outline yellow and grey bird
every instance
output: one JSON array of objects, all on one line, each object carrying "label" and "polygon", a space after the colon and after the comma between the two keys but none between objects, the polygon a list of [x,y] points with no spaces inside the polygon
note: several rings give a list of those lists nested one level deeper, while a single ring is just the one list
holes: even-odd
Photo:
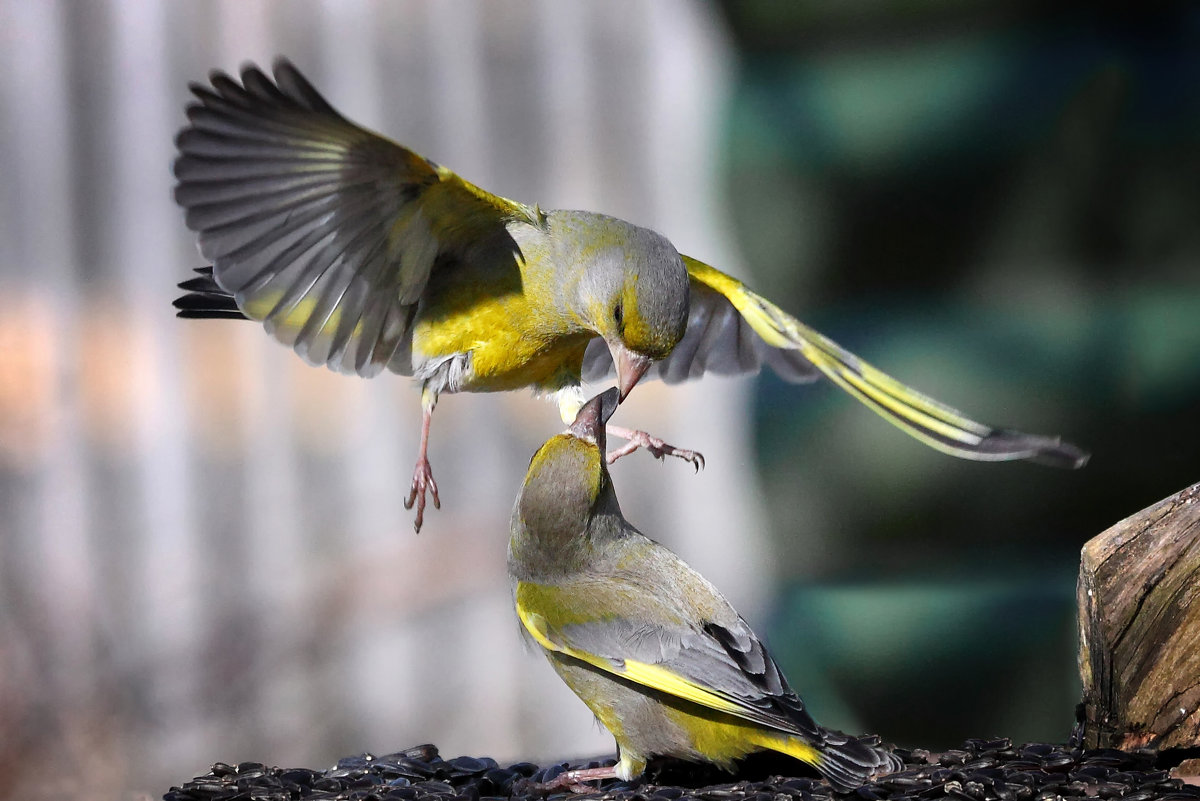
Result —
[{"label": "yellow and grey bird", "polygon": [[567,777],[567,782],[616,776],[628,780],[641,775],[649,758],[659,756],[706,762],[728,769],[741,757],[760,751],[779,751],[814,766],[837,790],[851,790],[874,776],[901,768],[900,759],[873,743],[823,728],[813,720],[753,631],[716,588],[669,550],[641,534],[622,515],[605,460],[605,424],[618,404],[618,391],[613,388],[585,403],[568,432],[548,440],[533,456],[512,516],[508,563],[515,586],[516,609],[526,632],[544,651],[553,668],[615,737],[620,756],[615,768],[584,770]]},{"label": "yellow and grey bird", "polygon": [[[427,491],[440,506],[428,458],[429,421],[440,393],[529,389],[556,398],[564,422],[571,422],[584,400],[580,382],[616,375],[622,399],[645,374],[674,383],[710,373],[725,375],[755,372],[765,364],[787,380],[801,382],[825,375],[889,421],[938,450],[977,460],[1027,459],[1060,466],[1080,466],[1087,454],[1056,438],[986,427],[899,383],[793,318],[728,275],[680,253],[663,235],[607,215],[583,211],[547,211],[488,193],[445,168],[342,117],[287,60],[274,65],[274,81],[252,64],[243,69],[240,82],[218,70],[207,85],[193,84],[187,125],[177,136],[175,197],[211,266],[180,286],[190,292],[176,301],[181,317],[249,317],[312,364],[366,377],[386,369],[422,382],[422,436],[407,507],[417,504],[416,527],[421,525]],[[629,440],[610,459],[640,447],[702,463],[698,453],[674,448],[647,434],[609,426],[609,433]]]}]

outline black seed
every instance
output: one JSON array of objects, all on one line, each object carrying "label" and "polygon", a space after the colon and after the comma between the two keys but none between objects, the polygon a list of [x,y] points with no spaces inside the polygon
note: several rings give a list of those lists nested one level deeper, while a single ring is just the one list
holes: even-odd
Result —
[{"label": "black seed", "polygon": [[1156,795],[1154,791],[1149,789],[1144,789],[1122,796],[1123,801],[1148,801]]},{"label": "black seed", "polygon": [[546,768],[533,774],[532,778],[537,782],[542,783],[546,783],[552,781],[568,769],[566,763],[559,763]]},{"label": "black seed", "polygon": [[476,774],[481,773],[497,766],[497,763],[493,760],[488,760],[480,759],[468,756],[460,756],[450,760],[446,763],[452,768],[457,771],[464,774]]},{"label": "black seed", "polygon": [[1025,786],[1032,786],[1038,783],[1038,777],[1031,773],[1026,771],[1014,771],[1009,774],[1005,780],[1009,783],[1013,783]]},{"label": "black seed", "polygon": [[507,770],[524,777],[529,777],[535,774],[540,768],[535,764],[527,762],[520,762],[509,766]]},{"label": "black seed", "polygon": [[309,769],[299,768],[286,770],[280,773],[280,778],[285,782],[299,784],[306,786],[310,785],[317,772]]},{"label": "black seed", "polygon": [[446,782],[434,780],[428,780],[422,782],[413,784],[412,787],[427,792],[434,793],[453,794],[453,787]]},{"label": "black seed", "polygon": [[903,790],[918,789],[924,789],[930,787],[932,783],[930,779],[926,777],[914,777],[898,776],[896,777],[885,777],[880,783]]},{"label": "black seed", "polygon": [[814,780],[804,777],[788,778],[782,783],[781,787],[785,789],[796,790],[802,792],[808,792],[812,790],[814,785]]},{"label": "black seed", "polygon": [[214,794],[222,793],[227,785],[214,782],[197,782],[190,788],[195,792]]},{"label": "black seed", "polygon": [[1059,754],[1057,755],[1049,756],[1043,759],[1041,765],[1044,770],[1052,771],[1061,770],[1075,764],[1075,758],[1066,754]]},{"label": "black seed", "polygon": [[1133,774],[1127,771],[1115,771],[1109,775],[1108,782],[1123,785],[1127,787],[1132,787],[1137,781],[1137,777]]}]

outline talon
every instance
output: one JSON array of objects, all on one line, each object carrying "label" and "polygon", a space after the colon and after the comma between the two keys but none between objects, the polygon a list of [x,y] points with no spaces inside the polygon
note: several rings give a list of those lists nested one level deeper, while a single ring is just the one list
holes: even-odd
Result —
[{"label": "talon", "polygon": [[423,524],[423,515],[426,505],[426,493],[432,494],[434,508],[440,509],[440,500],[436,483],[433,478],[432,469],[427,459],[419,458],[416,464],[408,497],[404,501],[405,510],[412,509],[415,502],[416,512],[414,520],[414,529],[418,534]]},{"label": "talon", "polygon": [[617,778],[614,766],[600,768],[579,768],[565,771],[552,780],[545,782],[535,782],[530,779],[524,779],[513,785],[515,790],[524,795],[546,796],[555,791],[565,789],[574,794],[593,794],[601,791],[599,786],[590,786],[585,782],[598,782]]},{"label": "talon", "polygon": [[643,431],[636,431],[608,425],[608,433],[626,440],[626,444],[619,448],[606,454],[607,463],[611,464],[621,457],[641,448],[646,450],[656,459],[664,462],[666,456],[674,456],[692,464],[696,473],[703,469],[705,462],[703,455],[696,451],[677,448]]}]

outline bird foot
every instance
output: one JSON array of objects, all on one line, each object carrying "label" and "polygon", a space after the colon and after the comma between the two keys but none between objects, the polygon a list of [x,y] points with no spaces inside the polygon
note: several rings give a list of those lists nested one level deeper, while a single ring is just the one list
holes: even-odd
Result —
[{"label": "bird foot", "polygon": [[646,450],[657,459],[662,459],[666,456],[674,456],[690,463],[698,473],[705,465],[705,460],[702,454],[696,451],[678,448],[667,443],[661,439],[653,436],[644,431],[627,429],[615,426],[607,426],[607,433],[627,441],[625,445],[607,453],[606,458],[610,465],[618,459],[641,448]]},{"label": "bird foot", "polygon": [[617,778],[614,765],[609,767],[583,768],[564,771],[552,780],[544,782],[531,782],[521,788],[522,793],[527,793],[531,795],[547,795],[556,791],[564,789],[577,794],[588,794],[597,792],[600,788],[584,783]]},{"label": "bird foot", "polygon": [[440,502],[437,485],[433,477],[431,466],[427,458],[420,456],[416,463],[408,497],[404,501],[404,509],[412,509],[415,501],[416,507],[416,513],[414,521],[414,529],[418,534],[423,524],[423,515],[426,505],[426,493],[431,493],[434,507],[440,510]]}]

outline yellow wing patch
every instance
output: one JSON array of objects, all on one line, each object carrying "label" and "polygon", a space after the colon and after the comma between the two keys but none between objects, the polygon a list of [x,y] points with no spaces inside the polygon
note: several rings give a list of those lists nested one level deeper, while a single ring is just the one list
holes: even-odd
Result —
[{"label": "yellow wing patch", "polygon": [[702,706],[739,717],[748,717],[745,707],[703,686],[684,678],[667,667],[628,659],[616,661],[577,649],[555,638],[546,619],[539,613],[528,608],[522,601],[536,590],[536,585],[519,582],[517,589],[517,611],[522,624],[538,644],[546,650],[565,654],[598,668],[636,683]]},{"label": "yellow wing patch", "polygon": [[705,687],[689,680],[661,665],[651,664],[630,660],[624,660],[624,670],[611,670],[616,674],[621,675],[637,683],[685,700],[719,711],[741,717],[746,714],[742,705],[733,702]]}]

